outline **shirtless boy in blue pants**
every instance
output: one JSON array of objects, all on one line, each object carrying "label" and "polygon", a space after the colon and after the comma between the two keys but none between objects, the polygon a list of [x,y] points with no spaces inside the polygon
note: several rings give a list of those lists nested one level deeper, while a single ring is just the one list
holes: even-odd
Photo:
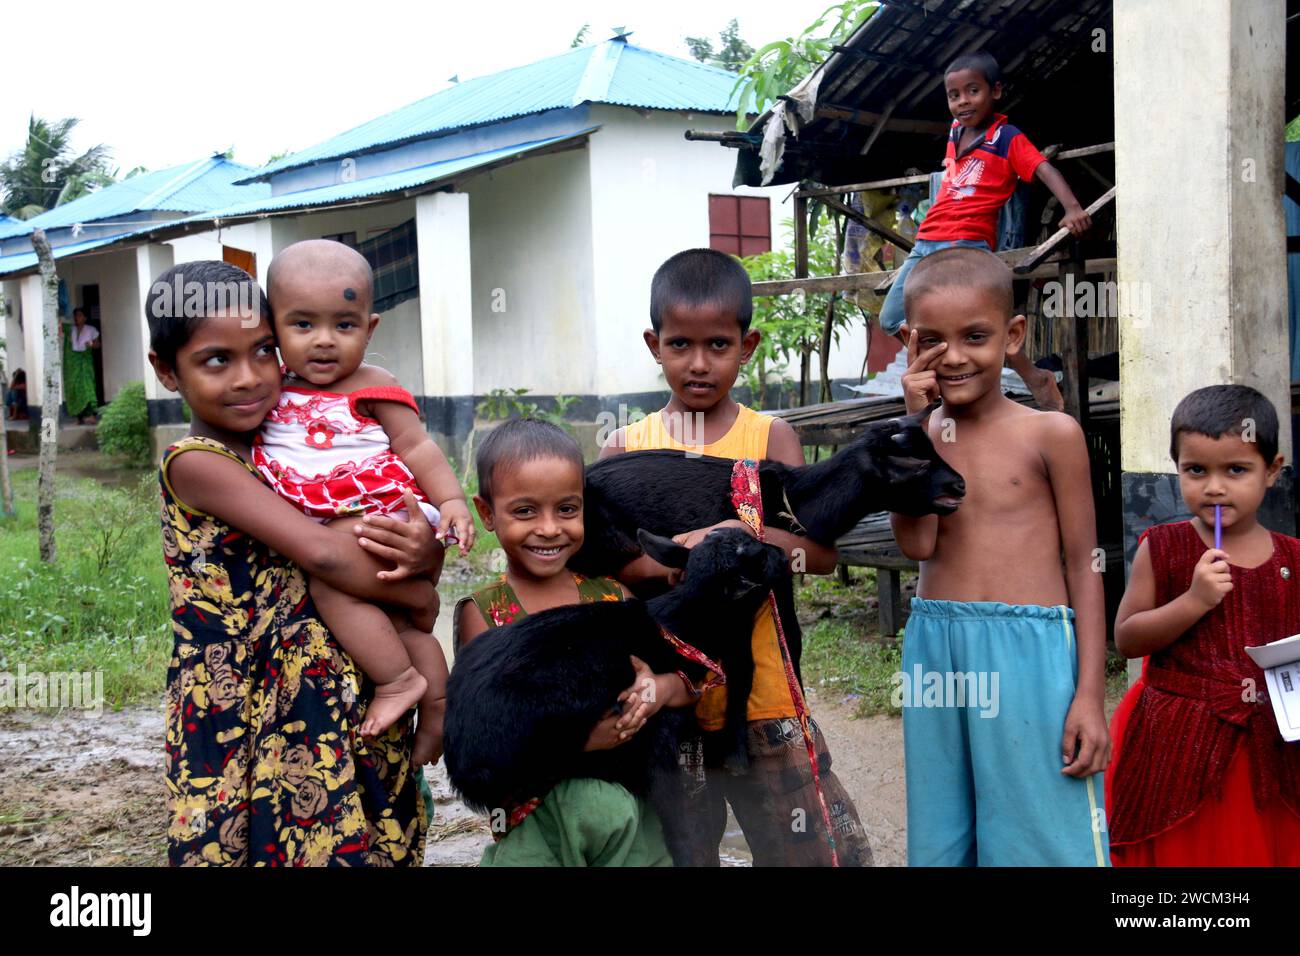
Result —
[{"label": "shirtless boy in blue pants", "polygon": [[[1105,635],[1103,588],[1095,556],[1095,523],[1087,447],[1080,424],[1063,413],[1035,411],[1005,398],[998,384],[1004,360],[1022,347],[1026,317],[1014,314],[1009,268],[986,250],[957,246],[928,255],[912,268],[905,291],[909,366],[903,388],[909,414],[942,399],[927,423],[937,449],[966,478],[967,494],[956,514],[890,518],[902,553],[920,562],[920,580],[904,638],[903,669],[909,865],[1109,865],[1101,772],[1109,761],[1110,743],[1103,707]],[[976,687],[994,693],[975,695],[949,692]]]}]

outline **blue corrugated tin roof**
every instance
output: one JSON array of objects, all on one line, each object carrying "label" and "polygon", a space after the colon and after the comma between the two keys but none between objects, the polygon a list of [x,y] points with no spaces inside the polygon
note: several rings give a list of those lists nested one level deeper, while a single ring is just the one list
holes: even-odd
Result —
[{"label": "blue corrugated tin roof", "polygon": [[270,196],[270,187],[264,184],[235,185],[236,181],[248,176],[255,169],[228,160],[221,156],[212,156],[194,163],[141,174],[105,187],[73,201],[49,210],[29,220],[0,224],[0,238],[25,235],[37,228],[53,229],[118,217],[138,212],[159,212],[193,213],[220,206]]},{"label": "blue corrugated tin roof", "polygon": [[[73,256],[135,237],[142,237],[148,234],[151,229],[138,229],[118,235],[98,238],[53,248],[52,253],[56,261],[69,256]],[[37,264],[37,255],[33,252],[22,252],[0,257],[0,277],[35,268]]]},{"label": "blue corrugated tin roof", "polygon": [[656,109],[728,113],[735,109],[732,94],[738,76],[724,70],[634,46],[621,37],[486,76],[470,79],[263,167],[249,181],[278,172],[361,153],[430,135],[559,108],[569,108],[588,102]]},{"label": "blue corrugated tin roof", "polygon": [[346,183],[309,189],[206,211],[182,221],[188,223],[221,219],[226,220],[291,209],[326,206],[428,185],[440,180],[449,179],[473,169],[502,161],[564,142],[584,138],[600,127],[594,126],[577,132],[519,144]]}]

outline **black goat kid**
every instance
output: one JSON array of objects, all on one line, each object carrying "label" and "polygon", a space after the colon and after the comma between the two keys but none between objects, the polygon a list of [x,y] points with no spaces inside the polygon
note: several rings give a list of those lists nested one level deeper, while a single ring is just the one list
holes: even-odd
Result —
[{"label": "black goat kid", "polygon": [[[887,511],[916,515],[953,513],[965,492],[964,480],[937,453],[926,431],[924,420],[937,403],[918,413],[869,425],[853,443],[825,461],[797,468],[767,459],[758,464],[765,521],[769,526],[799,532],[830,546],[869,513]],[[625,564],[642,554],[636,539],[639,528],[668,537],[737,517],[729,497],[733,461],[675,451],[643,451],[623,454],[595,462],[586,469],[584,500],[585,543],[569,566],[587,575],[616,575]],[[775,589],[778,609],[797,674],[801,652],[801,632],[795,613],[792,583],[787,576]],[[731,766],[745,761],[734,754],[734,739],[730,732],[722,741],[722,759]],[[717,738],[708,739],[711,763],[719,759]],[[733,683],[728,688],[728,723],[737,688]]]},{"label": "black goat kid", "polygon": [[563,778],[588,777],[618,782],[634,793],[649,797],[660,813],[671,851],[680,844],[674,832],[681,818],[682,787],[677,774],[677,740],[691,712],[662,709],[626,743],[606,751],[583,752],[591,730],[635,679],[629,656],[639,656],[656,674],[681,671],[698,683],[708,674],[705,666],[678,653],[663,636],[660,626],[723,666],[730,690],[741,700],[739,739],[744,747],[744,706],[752,679],[751,631],[753,618],[771,589],[788,576],[785,553],[737,529],[718,529],[690,550],[663,538],[642,533],[639,543],[659,562],[686,570],[680,586],[649,601],[602,602],[554,608],[487,632],[466,646],[455,662],[448,685],[444,743],[449,779],[470,806],[487,811],[508,810],[545,793]]}]

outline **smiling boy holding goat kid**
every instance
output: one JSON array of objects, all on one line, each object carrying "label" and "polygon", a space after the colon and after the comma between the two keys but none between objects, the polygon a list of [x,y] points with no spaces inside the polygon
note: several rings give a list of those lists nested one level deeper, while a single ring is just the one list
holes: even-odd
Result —
[{"label": "smiling boy holding goat kid", "polygon": [[952,678],[1000,676],[996,708],[965,700],[933,702],[913,688],[903,707],[910,865],[1108,865],[1101,772],[1109,760],[1110,745],[1103,708],[1105,635],[1103,588],[1095,559],[1096,535],[1088,453],[1080,424],[1062,413],[1034,411],[1004,397],[999,386],[1002,363],[1023,346],[1026,317],[1013,314],[1012,277],[1008,267],[986,250],[959,247],[938,251],[915,265],[906,292],[909,367],[903,381],[906,406],[913,413],[942,400],[930,417],[929,434],[951,465],[967,477],[967,499],[951,516],[890,517],[902,553],[922,563],[904,639],[902,673],[933,673]]}]

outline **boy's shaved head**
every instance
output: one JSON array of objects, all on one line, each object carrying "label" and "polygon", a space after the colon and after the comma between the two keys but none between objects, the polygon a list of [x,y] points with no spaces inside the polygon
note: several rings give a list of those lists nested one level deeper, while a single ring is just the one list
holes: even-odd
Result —
[{"label": "boy's shaved head", "polygon": [[368,314],[371,310],[373,301],[373,271],[364,256],[346,244],[334,240],[313,239],[300,241],[287,247],[274,257],[267,271],[267,294],[274,308],[277,284],[290,276],[297,278],[302,273],[312,276],[327,276],[334,280],[343,277],[352,279],[345,286],[342,294],[346,300],[359,302],[361,311]]},{"label": "boy's shaved head", "polygon": [[914,304],[921,297],[937,289],[958,288],[977,290],[994,298],[1003,310],[1008,321],[1013,315],[1012,273],[1009,267],[991,252],[976,247],[949,247],[922,258],[907,274],[904,290],[904,313],[910,314]]}]

